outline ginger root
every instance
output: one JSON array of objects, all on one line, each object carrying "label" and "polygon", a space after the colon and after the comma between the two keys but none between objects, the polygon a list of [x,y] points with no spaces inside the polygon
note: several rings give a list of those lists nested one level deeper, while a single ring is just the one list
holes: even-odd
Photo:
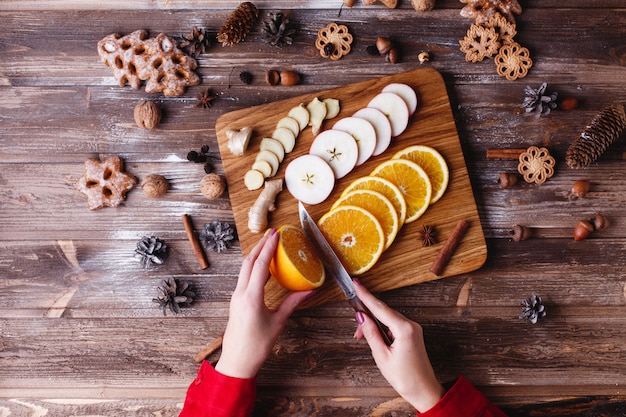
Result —
[{"label": "ginger root", "polygon": [[248,228],[253,233],[259,233],[265,230],[267,226],[269,213],[275,210],[276,208],[274,204],[276,196],[283,190],[283,179],[274,179],[276,180],[266,181],[264,188],[259,195],[257,199],[248,212]]},{"label": "ginger root", "polygon": [[231,129],[227,129],[225,133],[228,139],[227,145],[229,149],[234,155],[239,156],[243,155],[248,145],[252,135],[253,131],[252,127],[244,127],[239,130]]}]

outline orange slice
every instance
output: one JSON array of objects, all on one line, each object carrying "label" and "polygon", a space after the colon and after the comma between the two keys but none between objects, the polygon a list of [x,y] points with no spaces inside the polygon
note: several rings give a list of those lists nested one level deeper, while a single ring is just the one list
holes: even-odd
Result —
[{"label": "orange slice", "polygon": [[348,205],[341,205],[326,213],[318,222],[320,229],[350,275],[361,275],[373,267],[380,257],[383,251],[385,243],[385,236],[380,224],[373,214],[360,207]]},{"label": "orange slice", "polygon": [[275,254],[270,263],[269,268],[271,274],[280,285],[292,291],[301,291],[314,289],[319,287],[325,282],[325,271],[322,263],[315,253],[313,248],[300,228],[290,225],[283,225],[277,231],[279,234],[279,243]]},{"label": "orange slice", "polygon": [[403,195],[399,188],[390,181],[380,177],[364,176],[355,180],[345,188],[341,196],[343,196],[354,190],[364,189],[374,191],[379,193],[386,197],[392,204],[396,210],[398,216],[398,220],[400,225],[404,224],[406,217],[407,206]]},{"label": "orange slice", "polygon": [[384,249],[386,250],[393,242],[398,232],[400,225],[397,212],[389,200],[383,194],[370,190],[354,190],[342,196],[332,205],[331,210],[342,205],[351,205],[363,208],[371,213],[379,222],[383,230],[385,237],[385,242]]},{"label": "orange slice", "polygon": [[432,194],[430,204],[437,202],[443,195],[448,185],[449,179],[449,172],[447,164],[445,160],[440,153],[431,147],[423,145],[414,145],[406,148],[396,153],[391,159],[407,159],[416,163],[427,173],[432,187]]},{"label": "orange slice", "polygon": [[427,174],[420,166],[413,162],[405,159],[391,159],[378,165],[370,175],[384,178],[390,181],[400,189],[405,199],[407,206],[407,214],[405,223],[409,223],[415,221],[425,212],[429,205],[432,193],[432,188]]}]

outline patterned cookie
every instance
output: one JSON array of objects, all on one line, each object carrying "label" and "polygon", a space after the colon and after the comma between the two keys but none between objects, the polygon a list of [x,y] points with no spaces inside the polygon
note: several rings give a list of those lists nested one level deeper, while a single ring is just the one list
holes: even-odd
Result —
[{"label": "patterned cookie", "polygon": [[320,53],[321,56],[333,60],[338,60],[349,53],[351,49],[351,44],[353,40],[353,36],[349,33],[348,28],[344,25],[338,25],[333,22],[318,31],[318,37],[315,44]]},{"label": "patterned cookie", "polygon": [[91,158],[85,160],[85,174],[76,184],[76,189],[87,196],[88,206],[91,210],[96,210],[105,206],[112,207],[116,207],[124,201],[126,194],[138,181],[132,176],[123,172],[123,160],[118,156],[113,156],[103,161],[98,160]]},{"label": "patterned cookie", "polygon": [[153,38],[147,38],[148,32],[144,30],[138,30],[128,35],[110,34],[98,42],[98,52],[101,59],[106,65],[112,69],[114,76],[120,87],[128,84],[135,89],[139,89],[143,80],[147,82],[145,88],[147,93],[162,92],[167,96],[178,96],[185,92],[186,87],[200,84],[201,79],[194,71],[197,67],[196,61],[179,49],[175,40],[162,33]]}]

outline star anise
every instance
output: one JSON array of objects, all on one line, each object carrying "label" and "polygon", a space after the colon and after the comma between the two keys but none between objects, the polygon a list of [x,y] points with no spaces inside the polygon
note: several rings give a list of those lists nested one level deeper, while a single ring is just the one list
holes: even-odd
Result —
[{"label": "star anise", "polygon": [[422,244],[424,247],[433,245],[433,244],[437,243],[436,236],[436,231],[434,227],[429,225],[424,225],[421,231],[418,232],[418,239],[422,240]]},{"label": "star anise", "polygon": [[198,96],[198,103],[195,107],[201,107],[207,109],[212,107],[212,102],[217,99],[216,95],[212,93],[210,89],[207,89],[207,90]]}]

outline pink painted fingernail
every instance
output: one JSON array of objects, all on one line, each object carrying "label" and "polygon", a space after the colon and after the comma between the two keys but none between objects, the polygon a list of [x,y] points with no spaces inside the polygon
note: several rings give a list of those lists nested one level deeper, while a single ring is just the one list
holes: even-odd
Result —
[{"label": "pink painted fingernail", "polygon": [[358,278],[353,278],[353,282],[357,285],[362,286],[362,285]]},{"label": "pink painted fingernail", "polygon": [[277,231],[277,229],[273,228],[272,228],[269,234],[271,236],[273,236]]},{"label": "pink painted fingernail", "polygon": [[362,325],[365,321],[365,317],[363,313],[359,311],[355,313],[355,315],[356,319],[359,325]]}]

